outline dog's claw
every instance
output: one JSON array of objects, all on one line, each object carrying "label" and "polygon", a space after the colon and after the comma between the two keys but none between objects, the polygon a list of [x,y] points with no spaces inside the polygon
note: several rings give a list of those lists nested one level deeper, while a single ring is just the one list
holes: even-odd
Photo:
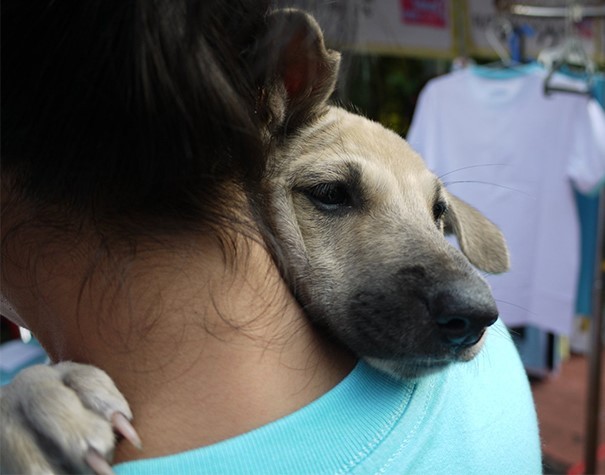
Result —
[{"label": "dog's claw", "polygon": [[136,431],[128,419],[125,415],[119,412],[115,412],[111,417],[111,422],[113,427],[116,432],[120,434],[134,446],[139,450],[142,450],[142,444],[141,440]]},{"label": "dog's claw", "polygon": [[[40,365],[29,367],[20,372],[11,383],[0,388],[0,406],[2,421],[0,425],[0,473],[58,473],[66,471],[70,473],[94,472],[100,475],[113,474],[110,464],[116,441],[117,432],[136,447],[141,448],[140,438],[130,423],[132,413],[127,402],[108,375],[96,367],[69,362],[63,362],[52,366]],[[46,440],[51,443],[43,444],[39,440]]]},{"label": "dog's claw", "polygon": [[88,465],[97,475],[116,475],[109,464],[102,455],[93,448],[89,448],[85,456],[85,460]]}]

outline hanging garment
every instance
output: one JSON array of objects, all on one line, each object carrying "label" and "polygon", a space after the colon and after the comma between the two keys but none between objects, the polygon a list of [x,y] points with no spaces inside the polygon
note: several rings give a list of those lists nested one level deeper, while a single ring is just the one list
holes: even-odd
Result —
[{"label": "hanging garment", "polygon": [[605,115],[597,102],[584,96],[565,94],[543,95],[543,83],[547,73],[536,67],[526,69],[489,71],[483,74],[471,69],[457,71],[430,81],[421,94],[407,140],[425,159],[428,165],[454,194],[476,207],[501,228],[507,240],[511,254],[511,269],[507,274],[488,276],[504,322],[510,326],[534,325],[541,329],[563,335],[568,335],[572,327],[579,260],[579,229],[574,197],[574,185],[580,192],[591,193],[605,176]]},{"label": "hanging garment", "polygon": [[[592,298],[593,284],[596,261],[597,235],[599,197],[598,193],[588,196],[577,193],[576,197],[578,212],[580,218],[582,250],[580,270],[580,276],[578,286],[578,296],[576,304],[576,315],[588,316],[592,314]],[[605,74],[598,74],[593,76],[592,87],[595,99],[598,101],[602,108],[605,108]],[[602,185],[601,191],[602,193],[604,188]]]}]

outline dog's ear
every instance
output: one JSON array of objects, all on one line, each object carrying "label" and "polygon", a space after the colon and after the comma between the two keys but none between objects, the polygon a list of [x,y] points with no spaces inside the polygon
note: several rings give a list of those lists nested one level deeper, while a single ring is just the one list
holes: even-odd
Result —
[{"label": "dog's ear", "polygon": [[309,121],[323,111],[329,98],[335,87],[340,61],[340,53],[326,49],[320,27],[311,16],[299,10],[291,9],[273,11],[267,18],[267,35],[257,46],[257,52],[255,56],[256,68],[259,64],[266,69],[262,74],[264,78],[259,99],[262,111],[267,114],[266,121],[271,132],[278,130],[290,132]]},{"label": "dog's ear", "polygon": [[504,237],[498,227],[484,216],[477,210],[463,201],[447,192],[449,207],[445,217],[445,234],[454,234],[459,242],[462,251],[473,265],[481,270],[491,273],[500,273],[509,270],[509,258],[508,249]]}]

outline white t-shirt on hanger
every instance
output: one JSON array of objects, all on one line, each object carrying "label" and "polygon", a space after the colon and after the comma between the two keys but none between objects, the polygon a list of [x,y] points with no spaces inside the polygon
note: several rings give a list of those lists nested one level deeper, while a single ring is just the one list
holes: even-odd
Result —
[{"label": "white t-shirt on hanger", "polygon": [[605,176],[605,113],[596,101],[582,96],[561,93],[545,96],[543,92],[544,71],[534,67],[522,73],[512,71],[490,72],[494,77],[483,76],[469,68],[432,79],[421,93],[407,141],[424,157],[429,166],[454,194],[476,207],[499,226],[505,235],[511,252],[511,269],[508,273],[488,277],[504,321],[509,326],[530,324],[557,334],[570,334],[573,317],[579,260],[579,228],[572,186],[585,193],[595,189]]}]

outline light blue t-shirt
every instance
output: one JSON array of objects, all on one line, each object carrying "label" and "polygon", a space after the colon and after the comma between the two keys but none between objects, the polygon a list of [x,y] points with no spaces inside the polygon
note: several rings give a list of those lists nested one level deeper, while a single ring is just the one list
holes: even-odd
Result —
[{"label": "light blue t-shirt", "polygon": [[528,382],[516,350],[505,327],[499,322],[490,329],[485,347],[473,361],[453,365],[444,371],[415,381],[397,381],[360,362],[350,374],[332,390],[307,406],[281,419],[247,433],[213,445],[169,456],[118,464],[114,468],[118,475],[163,474],[259,474],[268,475],[339,474],[388,474],[507,475],[518,474],[537,475],[541,473],[541,455],[536,415]]}]

